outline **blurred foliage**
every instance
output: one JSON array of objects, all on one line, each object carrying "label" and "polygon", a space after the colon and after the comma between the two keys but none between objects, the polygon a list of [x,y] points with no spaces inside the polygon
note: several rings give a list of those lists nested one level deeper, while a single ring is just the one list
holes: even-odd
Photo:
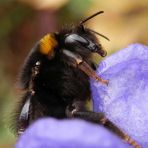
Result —
[{"label": "blurred foliage", "polygon": [[25,8],[27,7],[23,7],[19,5],[15,5],[15,7],[9,7],[9,11],[7,8],[7,10],[3,10],[2,14],[3,13],[4,13],[2,17],[1,15],[0,26],[0,38],[4,36],[4,37],[6,36],[21,23],[25,18],[26,17],[27,19],[28,15],[30,15],[32,14],[28,12],[31,12],[27,9]]},{"label": "blurred foliage", "polygon": [[[63,24],[63,22],[66,22],[67,24],[71,23],[75,23],[83,17],[84,17],[85,12],[87,12],[87,11],[92,4],[92,1],[90,0],[70,0],[68,4],[63,6],[58,12],[59,15],[60,13],[59,17],[59,21],[57,21],[61,24]],[[79,6],[79,9],[76,8]]]},{"label": "blurred foliage", "polygon": [[[97,11],[104,10],[105,13],[89,21],[86,25],[87,26],[109,37],[111,41],[109,42],[100,37],[99,38],[103,46],[108,52],[110,54],[118,49],[124,48],[129,44],[136,42],[142,43],[148,45],[148,20],[147,22],[148,14],[148,1],[146,0],[141,1],[137,0],[132,1],[124,0],[125,1],[117,0],[106,1],[100,0],[60,0],[54,1],[48,0],[44,0],[44,3],[45,4],[40,7],[43,2],[43,0],[37,0],[39,1],[31,0],[0,0],[0,66],[0,112],[1,110],[0,119],[0,147],[11,147],[14,142],[14,137],[10,132],[8,128],[8,123],[10,123],[10,117],[15,103],[18,99],[18,91],[15,86],[17,74],[25,57],[29,51],[31,47],[33,47],[36,41],[40,39],[42,36],[48,32],[56,31],[58,27],[65,24],[78,23],[82,19],[92,14]],[[95,61],[99,61],[98,56],[94,56]]]},{"label": "blurred foliage", "polygon": [[96,30],[102,33],[102,32],[110,38],[111,42],[109,43],[101,39],[101,42],[105,48],[106,49],[107,49],[109,54],[110,54],[115,51],[127,46],[129,44],[131,44],[137,42],[142,43],[146,45],[148,45],[148,19],[147,21],[148,15],[148,1],[146,0],[141,1],[137,0],[132,1],[134,0],[128,1],[130,0],[124,0],[124,2],[120,0],[116,1],[117,0],[112,0],[108,3],[104,1],[100,1],[94,0],[94,3],[91,10],[88,12],[92,13],[97,9],[106,11],[105,12],[105,13],[93,22],[90,24],[92,28],[96,28]]}]

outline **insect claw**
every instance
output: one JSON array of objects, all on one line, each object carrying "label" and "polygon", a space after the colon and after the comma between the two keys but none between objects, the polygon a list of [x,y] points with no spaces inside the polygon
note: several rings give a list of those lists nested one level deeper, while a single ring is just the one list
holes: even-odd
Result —
[{"label": "insect claw", "polygon": [[127,135],[125,135],[124,141],[128,143],[134,147],[135,148],[142,148],[137,142]]},{"label": "insect claw", "polygon": [[98,76],[96,77],[96,81],[98,81],[102,83],[107,85],[108,87],[109,81],[110,80],[105,80]]}]

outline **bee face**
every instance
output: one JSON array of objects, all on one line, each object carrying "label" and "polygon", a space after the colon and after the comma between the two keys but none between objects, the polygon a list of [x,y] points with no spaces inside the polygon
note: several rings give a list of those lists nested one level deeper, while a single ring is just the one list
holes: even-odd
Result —
[{"label": "bee face", "polygon": [[63,47],[67,49],[68,50],[75,52],[77,52],[81,54],[86,53],[88,54],[88,56],[92,53],[96,53],[103,57],[106,56],[106,51],[104,51],[101,45],[97,39],[96,35],[91,29],[85,28],[84,27],[84,26],[80,24],[80,25],[77,26],[69,33],[64,34],[64,37],[62,37],[63,42],[62,40]]},{"label": "bee face", "polygon": [[84,32],[80,34],[76,33],[67,34],[65,38],[65,41],[64,42],[66,47],[74,46],[76,48],[84,48],[89,51],[92,52],[97,52],[99,49],[98,45],[94,42],[96,41],[91,40],[86,32],[82,31]]},{"label": "bee face", "polygon": [[93,42],[84,36],[77,34],[73,34],[75,33],[71,34],[70,34],[66,36],[65,41],[65,45],[66,49],[70,50],[71,51],[76,52],[81,55],[85,54],[86,53],[88,57],[91,53],[96,52],[100,49],[99,48],[95,42]]}]

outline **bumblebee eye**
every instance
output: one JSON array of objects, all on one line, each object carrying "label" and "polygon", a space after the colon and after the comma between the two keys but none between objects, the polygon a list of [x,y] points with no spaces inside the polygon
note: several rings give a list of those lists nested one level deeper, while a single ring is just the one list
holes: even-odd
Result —
[{"label": "bumblebee eye", "polygon": [[69,34],[71,35],[67,35],[65,39],[65,45],[67,45],[78,44],[78,43],[84,46],[89,45],[89,44],[88,40],[87,40],[81,36],[80,36],[77,34]]}]

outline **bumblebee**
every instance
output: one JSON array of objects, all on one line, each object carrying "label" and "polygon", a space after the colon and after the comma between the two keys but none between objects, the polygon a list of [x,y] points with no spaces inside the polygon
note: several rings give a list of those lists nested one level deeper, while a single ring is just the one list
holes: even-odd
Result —
[{"label": "bumblebee", "polygon": [[93,122],[102,124],[114,132],[136,148],[138,148],[139,145],[127,135],[123,132],[110,121],[107,119],[103,113],[96,113],[88,110],[86,106],[87,103],[91,97],[90,85],[89,81],[90,77],[95,80],[99,83],[103,83],[104,85],[108,85],[108,80],[104,80],[96,74],[94,64],[91,57],[92,53],[96,53],[103,57],[106,56],[106,51],[104,51],[96,36],[97,35],[101,36],[108,40],[110,40],[107,37],[84,26],[84,23],[96,16],[104,12],[100,11],[83,20],[77,25],[73,27],[61,29],[59,32],[47,34],[39,41],[36,44],[31,50],[22,68],[20,76],[20,82],[22,89],[24,93],[19,105],[15,119],[16,123],[16,130],[19,135],[24,132],[27,127],[33,122],[40,118],[45,117],[53,117],[58,119],[69,118],[79,118]]}]

